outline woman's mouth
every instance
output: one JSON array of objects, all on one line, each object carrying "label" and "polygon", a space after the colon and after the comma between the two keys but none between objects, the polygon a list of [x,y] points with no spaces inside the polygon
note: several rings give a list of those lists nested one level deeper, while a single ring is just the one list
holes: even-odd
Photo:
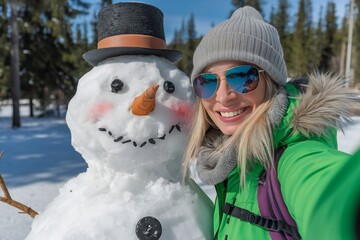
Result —
[{"label": "woman's mouth", "polygon": [[221,117],[226,118],[231,118],[235,117],[239,115],[247,110],[247,107],[244,107],[244,108],[234,111],[224,112],[220,111],[219,113]]}]

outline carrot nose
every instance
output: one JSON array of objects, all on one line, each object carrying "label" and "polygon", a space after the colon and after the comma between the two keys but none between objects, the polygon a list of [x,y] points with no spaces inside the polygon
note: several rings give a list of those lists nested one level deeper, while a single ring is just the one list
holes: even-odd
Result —
[{"label": "carrot nose", "polygon": [[154,110],[155,106],[155,99],[156,93],[160,85],[156,84],[143,91],[145,92],[141,95],[136,97],[133,102],[132,107],[132,113],[136,115],[147,115]]}]

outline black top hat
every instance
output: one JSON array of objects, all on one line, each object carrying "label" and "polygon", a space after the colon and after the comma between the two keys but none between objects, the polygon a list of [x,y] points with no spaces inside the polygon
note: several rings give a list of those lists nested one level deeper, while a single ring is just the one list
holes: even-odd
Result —
[{"label": "black top hat", "polygon": [[112,4],[101,9],[98,15],[98,45],[96,49],[86,52],[83,56],[84,60],[92,65],[96,65],[100,62],[108,58],[123,55],[156,55],[164,57],[173,62],[179,61],[182,56],[181,52],[174,50],[166,49],[166,45],[163,24],[163,14],[160,9],[147,4],[136,2],[121,2],[123,3]]}]

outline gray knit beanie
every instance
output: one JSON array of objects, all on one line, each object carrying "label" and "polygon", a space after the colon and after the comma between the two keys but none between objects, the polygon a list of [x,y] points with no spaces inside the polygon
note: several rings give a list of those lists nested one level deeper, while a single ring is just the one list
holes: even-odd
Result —
[{"label": "gray knit beanie", "polygon": [[196,49],[194,54],[193,61],[194,67],[191,76],[191,80],[202,71],[207,65],[224,60],[237,60],[253,64],[265,70],[278,85],[282,86],[286,83],[287,75],[286,65],[283,56],[283,52],[278,33],[274,27],[264,21],[260,13],[252,7],[247,6],[237,9],[230,18],[211,29],[203,38]]}]

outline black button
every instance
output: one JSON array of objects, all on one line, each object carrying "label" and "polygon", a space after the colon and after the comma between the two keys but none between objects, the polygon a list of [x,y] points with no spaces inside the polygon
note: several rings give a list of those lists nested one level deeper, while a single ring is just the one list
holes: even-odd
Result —
[{"label": "black button", "polygon": [[136,226],[136,234],[139,240],[158,240],[160,237],[162,233],[162,229],[161,224],[156,218],[149,216],[148,216],[139,220]]}]

